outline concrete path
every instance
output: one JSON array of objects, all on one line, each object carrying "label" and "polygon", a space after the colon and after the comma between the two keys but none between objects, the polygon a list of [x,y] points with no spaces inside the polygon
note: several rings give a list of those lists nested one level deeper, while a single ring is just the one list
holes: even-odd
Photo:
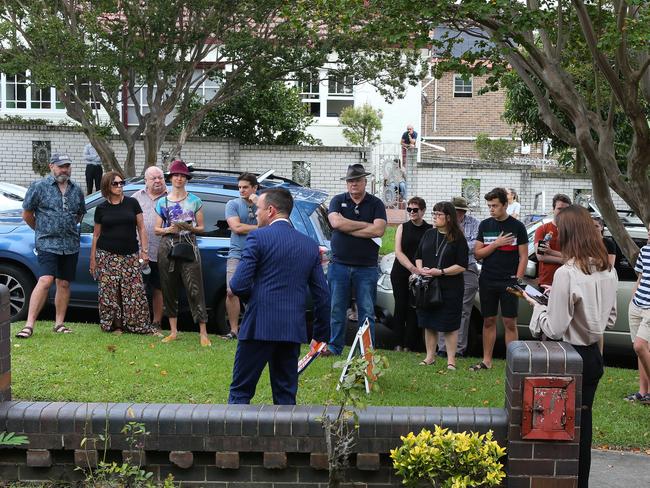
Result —
[{"label": "concrete path", "polygon": [[590,476],[590,488],[618,488],[622,487],[637,488],[650,488],[650,456],[646,454],[641,454],[617,451],[612,451],[592,450],[592,462]]}]

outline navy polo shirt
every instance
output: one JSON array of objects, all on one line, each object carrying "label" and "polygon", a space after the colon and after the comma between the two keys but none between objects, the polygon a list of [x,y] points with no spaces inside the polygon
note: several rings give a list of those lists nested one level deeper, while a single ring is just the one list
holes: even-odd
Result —
[{"label": "navy polo shirt", "polygon": [[[379,246],[369,238],[361,238],[333,229],[331,241],[332,257],[333,262],[350,266],[377,266],[378,260]],[[337,212],[347,219],[373,223],[375,219],[387,219],[384,203],[378,198],[367,193],[359,204],[354,203],[348,192],[334,196],[330,202],[328,213]]]}]

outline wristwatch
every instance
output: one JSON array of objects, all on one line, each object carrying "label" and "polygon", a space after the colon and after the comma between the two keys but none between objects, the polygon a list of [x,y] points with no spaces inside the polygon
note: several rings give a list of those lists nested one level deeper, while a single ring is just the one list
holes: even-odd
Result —
[{"label": "wristwatch", "polygon": [[441,268],[441,276],[445,276],[445,272],[444,268]]}]

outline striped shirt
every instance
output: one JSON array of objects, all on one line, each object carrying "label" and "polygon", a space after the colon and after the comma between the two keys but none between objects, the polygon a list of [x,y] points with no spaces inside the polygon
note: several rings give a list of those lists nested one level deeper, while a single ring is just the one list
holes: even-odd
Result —
[{"label": "striped shirt", "polygon": [[638,287],[632,299],[633,303],[638,307],[644,309],[650,309],[650,243],[641,248],[635,267],[635,272],[641,275]]}]

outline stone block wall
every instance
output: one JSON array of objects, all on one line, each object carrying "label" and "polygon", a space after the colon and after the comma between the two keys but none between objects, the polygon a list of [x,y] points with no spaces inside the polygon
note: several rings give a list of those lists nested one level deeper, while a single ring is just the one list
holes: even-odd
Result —
[{"label": "stone block wall", "polygon": [[[409,195],[423,197],[430,208],[438,201],[443,201],[462,194],[464,179],[478,180],[480,184],[476,206],[472,206],[472,214],[478,218],[487,218],[489,214],[484,198],[485,193],[496,187],[512,187],[517,191],[522,209],[521,216],[534,213],[535,195],[539,192],[545,191],[545,205],[540,202],[536,213],[546,213],[551,211],[551,199],[555,193],[564,193],[573,199],[575,190],[591,190],[591,181],[587,175],[577,175],[552,171],[539,171],[529,166],[513,165],[494,165],[480,162],[470,163],[450,162],[443,159],[421,161],[412,171],[412,183],[409,187]],[[622,209],[628,208],[626,203],[612,191],[612,196],[616,207]]]},{"label": "stone block wall", "polygon": [[[347,147],[293,146],[245,146],[232,139],[206,138],[190,138],[184,146],[181,153],[182,158],[198,167],[236,171],[246,171],[259,172],[274,168],[276,176],[292,178],[293,161],[304,161],[311,164],[311,187],[325,190],[331,195],[341,192],[346,188],[339,178],[344,176],[348,165],[362,161],[361,148]],[[87,138],[77,129],[69,127],[0,125],[0,154],[4,155],[0,163],[0,180],[27,186],[40,177],[32,171],[32,141],[49,141],[52,153],[59,152],[68,154],[73,160],[73,178],[85,187],[85,164],[82,157]],[[141,141],[136,144],[136,173],[140,174],[144,165],[144,149]],[[123,161],[127,151],[119,138],[113,137],[112,142],[118,161]],[[164,142],[161,150],[166,151],[171,148],[173,141]]]},{"label": "stone block wall", "polygon": [[[261,488],[294,485],[317,488],[328,480],[326,445],[320,419],[324,414],[334,418],[337,409],[320,406],[222,405],[30,402],[0,402],[0,431],[22,432],[29,436],[30,444],[24,448],[3,450],[0,459],[0,478],[5,480],[70,482],[82,479],[84,475],[74,467],[88,468],[103,459],[140,461],[156,480],[163,480],[170,473],[185,486],[248,486]],[[350,466],[345,475],[346,482],[382,487],[399,486],[402,480],[393,473],[388,451],[401,443],[400,436],[439,424],[457,431],[485,431],[492,429],[500,445],[506,444],[506,418],[504,409],[415,407],[370,407],[359,412],[359,431]],[[135,451],[120,430],[129,422],[142,422],[150,434],[145,438],[143,452]],[[99,440],[100,435],[106,436],[106,441]]]}]

